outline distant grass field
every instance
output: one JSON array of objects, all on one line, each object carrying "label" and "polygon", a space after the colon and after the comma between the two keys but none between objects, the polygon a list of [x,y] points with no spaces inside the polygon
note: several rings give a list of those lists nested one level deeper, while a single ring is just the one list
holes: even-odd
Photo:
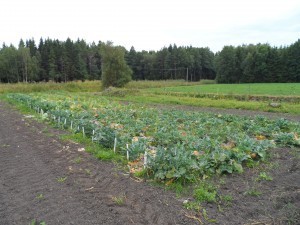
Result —
[{"label": "distant grass field", "polygon": [[[80,92],[98,92],[103,90],[102,86],[101,81],[87,81],[83,82],[79,81],[72,81],[74,82],[60,83],[51,82],[29,83],[16,83],[10,84],[0,83],[0,94],[18,92],[22,93],[39,92],[50,91],[54,91],[61,90],[59,91]],[[132,81],[128,83],[125,87],[127,89],[140,89],[157,88],[161,88],[177,86],[185,86],[198,85],[204,82],[186,82],[182,80],[168,80],[166,81]]]},{"label": "distant grass field", "polygon": [[99,81],[87,81],[83,82],[79,81],[73,81],[75,82],[59,83],[52,82],[28,83],[18,83],[8,84],[0,83],[0,94],[9,93],[18,93],[16,92],[23,93],[39,92],[52,91],[59,91],[80,92],[96,92],[101,91],[101,82]]},{"label": "distant grass field", "polygon": [[202,107],[224,108],[229,109],[239,109],[259,111],[272,112],[290,113],[295,114],[300,114],[300,104],[296,103],[282,102],[280,107],[276,108],[270,106],[268,102],[262,101],[242,101],[231,99],[225,99],[219,100],[217,99],[205,98],[183,97],[177,96],[157,95],[142,93],[134,95],[128,95],[121,97],[115,96],[117,97],[107,97],[113,100],[118,100],[131,102],[144,103],[142,104],[154,103],[172,105],[182,105]]},{"label": "distant grass field", "polygon": [[[289,113],[296,114],[300,114],[300,84],[295,83],[265,84],[199,84],[188,86],[176,85],[178,86],[161,87],[162,83],[159,83],[159,88],[153,88],[157,83],[148,84],[148,87],[138,88],[134,84],[141,84],[132,82],[127,89],[115,89],[108,93],[102,93],[106,96],[116,100],[120,100],[132,102],[146,103],[154,103],[174,105],[187,105],[203,107],[211,107],[233,109],[240,109],[260,111]],[[274,107],[269,104],[272,102],[280,102],[280,107]]]},{"label": "distant grass field", "polygon": [[[212,84],[212,81],[206,82],[194,82],[176,81],[172,80],[170,81],[132,81],[125,86],[125,88],[119,89],[120,88],[109,89],[103,92],[101,81],[94,81],[59,83],[47,82],[49,83],[32,83],[0,84],[0,97],[7,93],[19,92],[24,93],[54,91],[79,92],[97,92],[101,95],[114,100],[119,100],[144,103],[176,104],[177,105],[189,105],[203,107],[208,107],[255,110],[258,111],[281,112],[285,112],[296,114],[300,114],[300,83],[260,84]],[[280,107],[276,108],[271,107],[269,103],[274,101],[282,103]],[[255,98],[249,97],[251,94]]]},{"label": "distant grass field", "polygon": [[132,81],[128,83],[125,87],[125,88],[130,89],[140,89],[159,88],[178,87],[191,86],[204,84],[207,80],[204,80],[200,82],[187,82],[183,80],[163,80],[159,81]]},{"label": "distant grass field", "polygon": [[280,96],[300,96],[300,83],[272,83],[268,84],[218,84],[204,85],[188,86],[182,87],[184,86],[173,87],[159,88],[155,88],[148,90],[151,92],[158,92],[160,91],[169,92],[196,93],[209,93],[222,94],[231,95],[229,94],[238,95],[257,95]]}]

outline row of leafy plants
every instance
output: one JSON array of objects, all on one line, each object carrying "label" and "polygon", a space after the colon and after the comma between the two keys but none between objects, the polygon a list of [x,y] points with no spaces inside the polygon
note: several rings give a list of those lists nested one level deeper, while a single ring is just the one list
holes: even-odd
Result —
[{"label": "row of leafy plants", "polygon": [[91,94],[80,95],[76,94],[53,92],[55,93],[25,94],[8,94],[9,98],[26,105],[40,113],[44,119],[55,121],[60,126],[91,138],[95,142],[116,152],[128,158],[131,173],[137,173],[144,172],[158,180],[168,181],[191,182],[195,181],[200,177],[225,173],[242,172],[245,164],[258,160],[265,160],[269,150],[277,146],[300,146],[300,123],[292,122],[285,119],[272,120],[259,116],[253,118],[230,115],[212,114],[205,113],[155,109],[133,105],[124,105],[110,101],[103,97],[95,96]]}]

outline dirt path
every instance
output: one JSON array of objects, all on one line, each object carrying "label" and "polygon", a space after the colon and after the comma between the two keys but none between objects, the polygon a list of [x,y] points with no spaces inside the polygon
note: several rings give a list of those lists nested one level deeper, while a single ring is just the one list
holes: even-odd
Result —
[{"label": "dirt path", "polygon": [[[101,162],[95,159],[87,153],[78,151],[82,146],[61,141],[57,137],[58,131],[24,117],[5,103],[0,102],[0,225],[28,225],[34,220],[39,224],[44,221],[47,225],[70,224],[82,225],[103,224],[115,225],[120,224],[167,224],[196,224],[195,220],[190,219],[185,216],[182,207],[182,203],[171,193],[143,182],[139,183],[116,169],[112,163]],[[124,199],[118,204],[113,198]]]}]

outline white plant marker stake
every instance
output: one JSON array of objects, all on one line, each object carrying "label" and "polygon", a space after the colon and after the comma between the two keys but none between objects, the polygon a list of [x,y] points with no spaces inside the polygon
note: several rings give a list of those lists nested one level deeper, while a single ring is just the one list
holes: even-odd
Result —
[{"label": "white plant marker stake", "polygon": [[93,128],[92,135],[92,143],[94,140],[95,130]]},{"label": "white plant marker stake", "polygon": [[67,119],[65,117],[64,124],[65,126],[67,122]]},{"label": "white plant marker stake", "polygon": [[85,131],[83,126],[82,128],[82,132],[84,137],[85,137]]},{"label": "white plant marker stake", "polygon": [[146,168],[147,164],[147,152],[145,150],[144,157],[144,170]]},{"label": "white plant marker stake", "polygon": [[71,131],[73,128],[73,121],[71,121],[71,126],[70,124]]},{"label": "white plant marker stake", "polygon": [[116,153],[116,148],[117,142],[117,138],[115,136],[114,143],[114,153]]},{"label": "white plant marker stake", "polygon": [[128,148],[128,144],[126,144],[127,150],[127,160],[129,160],[129,153]]}]

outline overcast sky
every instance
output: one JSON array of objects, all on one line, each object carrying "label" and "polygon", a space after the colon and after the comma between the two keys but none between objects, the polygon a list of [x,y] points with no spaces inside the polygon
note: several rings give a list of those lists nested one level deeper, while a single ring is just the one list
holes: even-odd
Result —
[{"label": "overcast sky", "polygon": [[2,0],[0,4],[0,45],[13,43],[16,47],[21,37],[25,40],[33,37],[38,44],[40,37],[65,40],[69,37],[74,40],[81,38],[89,43],[110,40],[116,45],[121,45],[129,49],[132,45],[137,50],[157,50],[174,43],[178,46],[185,45],[191,45],[195,47],[208,47],[215,52],[221,50],[224,45],[237,45],[253,43],[268,43],[273,46],[289,45],[300,39],[300,0],[175,0],[41,0]]}]

